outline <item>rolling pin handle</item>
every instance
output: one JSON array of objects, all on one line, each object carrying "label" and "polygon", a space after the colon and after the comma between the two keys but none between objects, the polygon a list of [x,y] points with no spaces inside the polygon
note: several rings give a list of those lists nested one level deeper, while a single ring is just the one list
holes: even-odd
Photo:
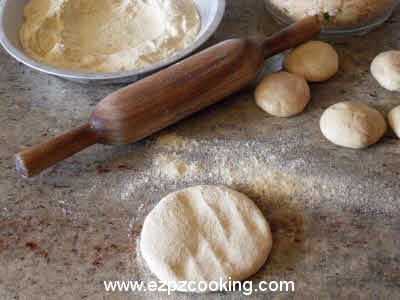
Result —
[{"label": "rolling pin handle", "polygon": [[317,37],[321,29],[321,25],[319,20],[317,16],[311,16],[303,19],[295,23],[283,30],[273,35],[264,41],[262,46],[264,53],[264,58],[266,59],[285,50],[295,47],[316,37]]},{"label": "rolling pin handle", "polygon": [[15,161],[17,170],[23,177],[30,177],[35,175],[62,160],[73,155],[86,148],[98,142],[98,137],[89,124],[86,124],[80,127],[63,134],[47,142],[34,146],[28,148],[20,152],[15,155]]}]

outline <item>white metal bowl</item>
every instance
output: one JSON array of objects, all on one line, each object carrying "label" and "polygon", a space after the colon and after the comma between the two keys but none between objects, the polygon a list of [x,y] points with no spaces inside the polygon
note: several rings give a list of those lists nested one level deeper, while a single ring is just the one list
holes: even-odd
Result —
[{"label": "white metal bowl", "polygon": [[95,73],[75,72],[51,67],[40,63],[34,60],[24,53],[19,40],[19,30],[23,21],[23,9],[29,0],[0,0],[0,42],[9,54],[19,61],[26,65],[42,72],[58,76],[70,80],[83,83],[120,83],[133,82],[169,65],[170,65],[188,56],[205,43],[216,31],[223,17],[226,5],[225,0],[193,0],[197,7],[201,18],[201,30],[196,40],[192,45],[175,55],[169,58],[148,66],[127,71],[104,73]]}]

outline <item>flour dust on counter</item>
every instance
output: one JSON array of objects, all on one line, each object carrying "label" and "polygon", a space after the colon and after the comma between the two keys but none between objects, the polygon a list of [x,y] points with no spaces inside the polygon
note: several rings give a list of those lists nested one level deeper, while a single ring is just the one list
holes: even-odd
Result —
[{"label": "flour dust on counter", "polygon": [[[151,193],[161,193],[172,192],[190,186],[202,184],[209,184],[226,185],[245,194],[256,201],[257,205],[269,210],[298,208],[303,209],[310,209],[323,206],[340,209],[344,208],[361,210],[367,212],[391,213],[398,206],[398,202],[390,197],[391,189],[381,189],[376,185],[371,185],[366,178],[362,186],[364,190],[373,190],[379,188],[383,197],[387,197],[387,201],[375,201],[361,196],[360,187],[353,191],[351,186],[355,179],[342,170],[339,177],[333,177],[328,174],[321,176],[317,169],[309,168],[307,174],[298,170],[310,163],[300,158],[287,160],[287,152],[292,151],[304,151],[300,141],[295,150],[282,148],[278,151],[273,151],[266,145],[260,146],[259,142],[245,141],[206,140],[201,138],[168,133],[159,135],[156,139],[145,142],[149,149],[143,154],[143,158],[136,158],[144,161],[141,171],[135,170],[126,172],[121,181],[113,181],[106,184],[106,188],[102,189],[109,199],[117,203],[129,201],[133,198],[140,197],[144,191]],[[289,135],[287,139],[297,138]],[[320,132],[317,126],[315,134]],[[349,200],[350,195],[354,200]]]},{"label": "flour dust on counter", "polygon": [[178,178],[186,176],[195,176],[199,172],[202,167],[200,164],[192,162],[188,162],[179,158],[176,154],[159,154],[155,160],[155,164],[158,168],[160,176],[178,179]]}]

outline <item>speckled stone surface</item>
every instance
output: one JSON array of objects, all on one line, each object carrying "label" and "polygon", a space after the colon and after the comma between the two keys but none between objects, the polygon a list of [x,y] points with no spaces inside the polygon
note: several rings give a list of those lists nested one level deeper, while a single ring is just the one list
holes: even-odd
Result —
[{"label": "speckled stone surface", "polygon": [[[400,293],[400,141],[389,131],[380,143],[364,151],[355,151],[337,147],[324,139],[318,128],[319,118],[326,107],[339,101],[356,100],[368,103],[385,114],[400,102],[400,94],[384,91],[369,74],[369,62],[381,51],[400,47],[400,12],[399,9],[387,24],[363,37],[342,38],[331,41],[340,54],[341,69],[335,78],[325,83],[312,85],[313,100],[302,115],[287,120],[269,117],[257,108],[250,88],[142,142],[127,146],[94,146],[32,179],[21,178],[14,169],[12,155],[23,147],[37,143],[83,123],[96,103],[119,86],[85,86],[35,72],[11,59],[4,51],[0,51],[0,299],[114,299],[167,297],[162,293],[106,293],[102,280],[154,280],[136,250],[143,219],[162,197],[177,189],[204,183],[227,184],[244,192],[254,199],[271,223],[275,244],[268,262],[252,279],[256,282],[262,280],[294,280],[296,292],[282,293],[254,293],[251,299],[267,295],[270,299],[396,299]],[[250,37],[259,39],[281,28],[265,12],[261,0],[229,0],[224,22],[210,44],[231,37]],[[166,176],[155,162],[159,156],[169,154],[172,159],[200,165],[199,171],[173,178]],[[193,149],[157,145],[156,138],[170,132],[197,144]],[[173,298],[243,298],[242,293],[204,295],[173,294]],[[265,73],[277,67],[282,57],[277,56],[266,64]]]}]

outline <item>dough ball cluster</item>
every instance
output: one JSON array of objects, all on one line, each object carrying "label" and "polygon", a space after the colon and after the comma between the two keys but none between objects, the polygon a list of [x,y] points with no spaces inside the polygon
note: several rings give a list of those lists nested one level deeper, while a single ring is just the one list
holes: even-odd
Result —
[{"label": "dough ball cluster", "polygon": [[267,76],[257,87],[255,93],[256,102],[259,107],[266,112],[274,116],[281,117],[291,117],[303,112],[306,106],[310,102],[311,94],[307,81],[314,82],[324,81],[332,77],[337,73],[339,66],[339,59],[335,50],[327,43],[316,41],[311,41],[296,48],[287,56],[284,62],[284,66],[287,71],[283,71]]},{"label": "dough ball cluster", "polygon": [[310,100],[310,89],[304,78],[297,75],[286,72],[278,72],[267,77],[260,83],[255,92],[256,102],[258,106],[271,115],[279,117],[290,117],[298,114],[303,111]]},{"label": "dough ball cluster", "polygon": [[400,138],[400,106],[398,106],[389,112],[388,118],[390,125],[393,130],[398,138]]},{"label": "dough ball cluster", "polygon": [[339,56],[333,47],[327,43],[319,41],[310,41],[292,50],[286,58],[284,62],[284,66],[287,71],[301,76],[310,82],[320,82],[328,80],[338,72],[339,66]]},{"label": "dough ball cluster", "polygon": [[[265,262],[271,250],[272,240],[270,228],[262,213],[253,202],[245,195],[224,186],[195,186],[171,194],[162,199],[146,218],[142,229],[140,245],[141,252],[144,259],[152,272],[161,280],[172,282],[184,281],[205,282],[232,280],[243,280],[254,274]],[[205,290],[196,290],[196,292],[205,292]]]},{"label": "dough ball cluster", "polygon": [[340,146],[356,149],[362,149],[378,142],[383,136],[388,128],[385,120],[381,113],[374,109],[364,104],[350,101],[338,103],[332,106],[325,111],[320,120],[320,128],[325,137],[331,142]]},{"label": "dough ball cluster", "polygon": [[391,51],[383,52],[376,57],[373,61],[371,65],[371,72],[373,76],[379,83],[383,87],[391,91],[400,91],[400,51],[393,50]]}]

